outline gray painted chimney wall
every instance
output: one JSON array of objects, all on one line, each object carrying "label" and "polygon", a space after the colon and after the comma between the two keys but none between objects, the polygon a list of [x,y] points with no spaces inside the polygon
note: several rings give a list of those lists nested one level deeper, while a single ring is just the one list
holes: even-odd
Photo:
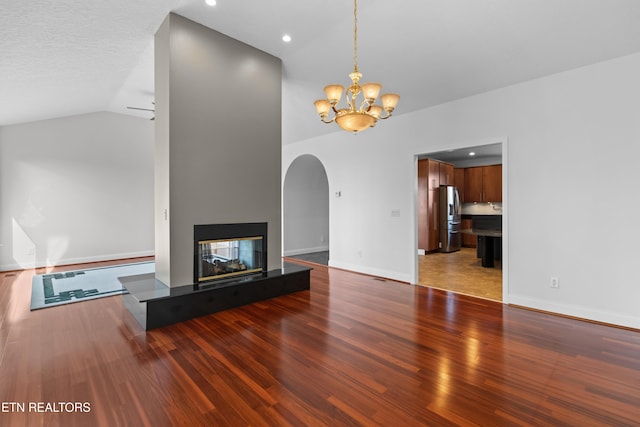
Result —
[{"label": "gray painted chimney wall", "polygon": [[281,87],[282,67],[281,60],[236,40],[175,14],[169,14],[155,35],[155,89],[156,111],[155,174],[155,232],[156,278],[171,287],[193,284],[193,225],[198,224],[253,222],[268,222],[268,270],[281,268]]}]

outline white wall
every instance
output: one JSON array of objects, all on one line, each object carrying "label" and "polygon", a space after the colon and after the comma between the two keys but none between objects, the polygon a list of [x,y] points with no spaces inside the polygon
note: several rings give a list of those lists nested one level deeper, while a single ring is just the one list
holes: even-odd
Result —
[{"label": "white wall", "polygon": [[308,155],[304,155],[294,160],[284,175],[283,196],[283,254],[288,256],[329,250],[329,189],[326,172],[320,161],[315,157]]},{"label": "white wall", "polygon": [[[392,118],[358,136],[341,132],[285,146],[283,153],[284,169],[297,156],[308,153],[317,156],[325,165],[332,194],[340,190],[344,196],[332,200],[330,216],[330,246],[332,265],[410,282],[415,282],[415,154],[508,140],[506,157],[502,159],[508,173],[504,209],[507,220],[507,247],[508,293],[504,295],[505,302],[633,327],[640,328],[638,272],[640,231],[633,223],[633,214],[640,210],[640,198],[636,197],[637,184],[640,180],[639,158],[640,154],[640,54],[635,54]],[[549,288],[550,276],[560,277],[560,289]],[[398,219],[390,216],[392,208],[402,211]]]},{"label": "white wall", "polygon": [[145,119],[104,112],[2,127],[0,131],[0,245],[0,270],[7,270],[149,255],[153,255],[153,122]]}]

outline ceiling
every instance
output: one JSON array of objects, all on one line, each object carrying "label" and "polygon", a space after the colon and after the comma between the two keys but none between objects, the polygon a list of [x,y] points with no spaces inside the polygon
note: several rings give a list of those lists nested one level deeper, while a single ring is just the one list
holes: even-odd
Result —
[{"label": "ceiling", "polygon": [[450,163],[458,167],[467,167],[472,163],[475,165],[484,165],[502,163],[502,143],[494,143],[485,145],[446,150],[447,151],[433,152],[419,156],[419,158],[428,158]]},{"label": "ceiling", "polygon": [[[327,0],[311,2],[296,0],[219,0],[216,7],[207,6],[203,0],[112,0],[108,2],[92,0],[3,0],[0,12],[0,126],[97,111],[110,111],[147,117],[152,113],[130,110],[125,107],[153,108],[153,35],[170,10],[283,59],[283,143],[289,143],[336,131],[336,127],[319,123],[312,101],[323,96],[322,88],[329,83],[347,84],[353,64],[353,3],[348,0]],[[640,0],[408,0],[402,1],[360,0],[358,7],[358,62],[365,81],[379,81],[384,90],[401,94],[397,115],[536,78],[640,51]],[[285,32],[293,37],[287,45],[280,39]]]}]

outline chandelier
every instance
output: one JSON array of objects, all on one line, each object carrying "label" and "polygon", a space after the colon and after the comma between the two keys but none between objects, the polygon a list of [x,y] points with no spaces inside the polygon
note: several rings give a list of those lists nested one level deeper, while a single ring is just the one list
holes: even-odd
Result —
[{"label": "chandelier", "polygon": [[[324,89],[327,98],[318,100],[314,103],[322,122],[329,124],[335,122],[343,129],[350,132],[357,133],[374,126],[379,119],[386,119],[390,117],[396,106],[400,97],[398,94],[388,93],[380,96],[381,105],[374,104],[382,87],[380,83],[368,83],[358,84],[363,75],[359,72],[357,61],[357,0],[354,0],[354,71],[348,75],[353,83],[346,89],[345,94],[347,108],[336,109],[336,106],[340,100],[344,87],[338,84],[327,85]],[[361,92],[364,99],[359,102],[357,98]],[[335,115],[328,120],[329,113],[331,109]]]}]

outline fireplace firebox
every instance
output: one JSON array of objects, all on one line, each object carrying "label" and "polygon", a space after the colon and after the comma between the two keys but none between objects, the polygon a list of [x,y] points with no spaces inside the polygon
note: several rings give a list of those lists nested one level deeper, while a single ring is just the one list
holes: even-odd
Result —
[{"label": "fireplace firebox", "polygon": [[205,285],[246,275],[257,274],[267,274],[267,223],[239,223],[237,224],[210,224],[194,226],[194,285]]}]

